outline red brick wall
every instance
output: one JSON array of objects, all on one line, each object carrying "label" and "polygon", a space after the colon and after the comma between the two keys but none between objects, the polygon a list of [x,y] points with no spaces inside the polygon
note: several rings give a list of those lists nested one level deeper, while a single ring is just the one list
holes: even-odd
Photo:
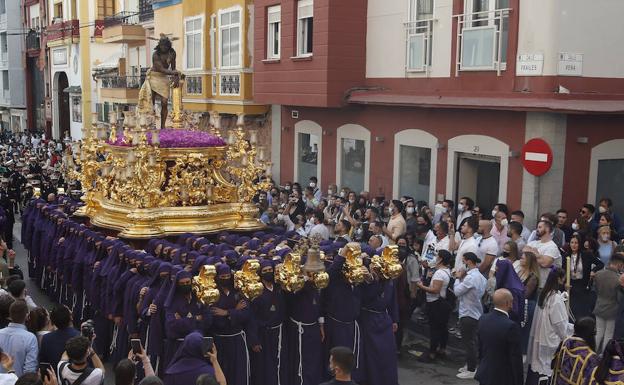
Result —
[{"label": "red brick wall", "polygon": [[[316,122],[323,128],[322,157],[322,187],[335,182],[336,176],[336,132],[339,127],[349,123],[362,125],[371,131],[370,184],[370,191],[377,194],[383,194],[388,197],[392,195],[393,179],[393,168],[394,136],[397,132],[411,128],[422,129],[437,137],[440,143],[446,145],[449,139],[459,135],[472,134],[492,136],[510,145],[510,150],[518,152],[524,142],[525,112],[515,112],[470,110],[435,110],[431,109],[352,106],[341,109],[323,109],[294,107],[299,113],[299,119],[293,121],[290,108],[283,108],[282,125],[285,129],[282,132],[281,181],[293,180],[294,171],[294,126],[297,121],[308,120]],[[522,166],[519,158],[509,158],[509,173],[507,203],[513,208],[519,208],[521,203],[522,177]],[[436,193],[446,193],[447,148],[438,150]],[[384,137],[384,142],[374,141],[377,136]]]}]

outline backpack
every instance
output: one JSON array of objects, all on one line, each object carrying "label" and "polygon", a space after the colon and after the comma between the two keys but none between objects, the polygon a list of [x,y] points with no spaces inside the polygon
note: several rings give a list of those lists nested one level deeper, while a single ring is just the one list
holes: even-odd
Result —
[{"label": "backpack", "polygon": [[65,367],[66,368],[69,364],[69,362],[65,362],[60,366],[58,376],[60,380],[60,384],[58,385],[81,385],[90,375],[94,370],[94,368],[88,367],[85,368],[83,372],[73,383],[69,381],[69,380],[62,377],[62,373]]},{"label": "backpack", "polygon": [[447,302],[451,307],[451,308],[455,308],[457,300],[457,298],[455,294],[453,289],[455,281],[455,278],[450,274],[446,272],[445,272],[449,277],[449,283],[446,290],[446,297],[445,299]]}]

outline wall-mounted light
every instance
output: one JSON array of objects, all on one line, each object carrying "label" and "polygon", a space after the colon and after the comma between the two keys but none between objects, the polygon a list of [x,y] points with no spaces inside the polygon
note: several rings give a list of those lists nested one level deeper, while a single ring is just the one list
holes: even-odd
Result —
[{"label": "wall-mounted light", "polygon": [[326,136],[331,136],[331,134],[332,134],[330,130],[323,130],[323,135]]},{"label": "wall-mounted light", "polygon": [[386,139],[382,136],[376,136],[375,139],[376,142],[384,142],[385,140]]},{"label": "wall-mounted light", "polygon": [[442,143],[438,142],[436,146],[438,150],[440,150],[446,148],[446,145]]},{"label": "wall-mounted light", "polygon": [[294,119],[299,119],[299,111],[297,110],[292,110],[291,113],[291,118]]},{"label": "wall-mounted light", "polygon": [[520,157],[520,152],[518,151],[509,151],[509,157],[512,158],[516,158]]},{"label": "wall-mounted light", "polygon": [[577,137],[576,142],[580,144],[587,144],[588,142],[588,137]]},{"label": "wall-mounted light", "polygon": [[282,126],[281,130],[285,132],[288,131],[289,131],[290,127],[286,126]]}]

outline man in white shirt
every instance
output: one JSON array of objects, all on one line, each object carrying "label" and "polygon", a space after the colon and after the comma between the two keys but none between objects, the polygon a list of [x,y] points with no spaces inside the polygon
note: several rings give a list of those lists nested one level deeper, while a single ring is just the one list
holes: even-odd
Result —
[{"label": "man in white shirt", "polygon": [[309,235],[310,238],[319,238],[322,240],[329,240],[329,231],[327,227],[324,223],[324,215],[322,211],[315,211],[312,217],[313,226],[310,230]]},{"label": "man in white shirt", "polygon": [[428,232],[424,242],[422,256],[423,260],[432,265],[435,260],[438,252],[443,249],[450,251],[449,243],[450,241],[448,233],[449,228],[447,222],[439,222],[434,225],[433,229]]},{"label": "man in white shirt", "polygon": [[459,227],[462,223],[466,218],[472,217],[472,211],[474,207],[474,202],[471,198],[467,197],[463,197],[459,199],[459,203],[457,206],[458,217],[456,222]]},{"label": "man in white shirt", "polygon": [[546,282],[551,266],[561,267],[561,257],[559,249],[552,239],[552,230],[553,226],[552,222],[545,220],[541,220],[538,224],[536,231],[536,237],[539,239],[528,243],[525,249],[533,252],[537,257],[537,262],[540,267],[539,288],[542,289]]},{"label": "man in white shirt", "polygon": [[479,319],[483,313],[483,307],[481,303],[481,299],[485,293],[487,282],[485,278],[476,266],[482,261],[474,253],[468,252],[464,254],[463,258],[467,271],[460,271],[456,274],[456,278],[453,289],[455,294],[459,301],[459,306],[458,311],[461,334],[466,356],[466,365],[458,370],[457,378],[466,379],[474,378],[476,371],[478,354],[477,353],[476,337]]},{"label": "man in white shirt", "polygon": [[492,227],[492,222],[488,220],[480,220],[479,225],[478,234],[481,236],[478,242],[478,250],[476,254],[482,262],[479,266],[479,271],[483,274],[487,274],[491,269],[493,262],[499,254],[499,246],[497,241],[491,233]]},{"label": "man in white shirt", "polygon": [[499,251],[508,240],[509,242],[508,231],[508,222],[507,215],[502,211],[497,211],[492,222],[491,235],[496,239],[498,246]]},{"label": "man in white shirt", "polygon": [[477,229],[477,223],[475,217],[471,217],[465,221],[460,230],[462,235],[462,238],[460,242],[458,247],[453,271],[465,270],[463,259],[463,255],[468,252],[471,252],[477,254],[478,250],[478,241],[474,238],[474,234]]},{"label": "man in white shirt", "polygon": [[520,210],[516,210],[511,213],[511,222],[517,222],[521,224],[522,226],[522,230],[520,234],[523,239],[524,239],[525,243],[529,241],[528,240],[531,234],[531,230],[527,227],[525,226],[523,222],[525,217],[523,212]]}]

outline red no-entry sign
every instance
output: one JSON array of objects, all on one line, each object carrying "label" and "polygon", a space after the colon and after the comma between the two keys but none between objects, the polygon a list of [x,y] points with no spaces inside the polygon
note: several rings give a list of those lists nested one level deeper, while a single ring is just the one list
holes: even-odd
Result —
[{"label": "red no-entry sign", "polygon": [[535,138],[528,141],[522,148],[522,164],[527,171],[533,175],[538,176],[544,175],[551,168],[553,160],[553,155],[552,150],[548,143],[542,139]]}]

